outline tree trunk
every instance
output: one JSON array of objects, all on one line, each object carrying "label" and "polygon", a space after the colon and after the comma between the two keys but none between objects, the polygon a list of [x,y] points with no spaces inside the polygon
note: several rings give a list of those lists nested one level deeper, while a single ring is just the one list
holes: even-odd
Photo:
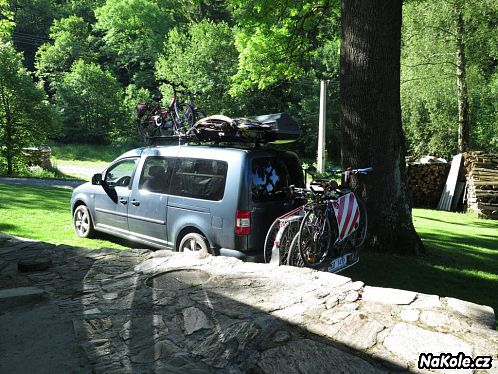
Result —
[{"label": "tree trunk", "polygon": [[458,100],[458,120],[459,124],[458,131],[458,150],[460,154],[469,150],[469,128],[468,115],[469,109],[468,98],[468,94],[466,82],[466,66],[464,46],[464,42],[465,26],[463,16],[464,1],[458,2],[455,3],[456,21],[456,68],[457,78]]},{"label": "tree trunk", "polygon": [[342,140],[342,162],[344,167],[374,167],[373,173],[361,178],[365,181],[362,195],[366,203],[368,214],[369,247],[387,252],[413,254],[425,251],[422,243],[413,226],[411,208],[407,195],[404,138],[401,121],[400,92],[400,57],[402,2],[398,0],[341,0],[342,31],[340,89]]},{"label": "tree trunk", "polygon": [[9,102],[7,95],[3,86],[2,85],[1,94],[1,99],[3,108],[5,115],[5,121],[4,125],[5,129],[4,137],[5,151],[5,156],[7,163],[7,175],[12,177],[13,173],[13,150],[12,127],[13,126],[11,112]]}]

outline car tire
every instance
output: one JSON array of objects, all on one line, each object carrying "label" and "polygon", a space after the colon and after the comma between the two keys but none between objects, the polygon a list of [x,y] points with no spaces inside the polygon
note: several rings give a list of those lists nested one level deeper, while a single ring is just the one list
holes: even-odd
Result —
[{"label": "car tire", "polygon": [[95,231],[90,213],[86,205],[79,205],[75,210],[73,216],[73,223],[76,233],[79,237],[86,238],[91,238],[95,236]]},{"label": "car tire", "polygon": [[206,238],[200,234],[196,233],[189,233],[183,237],[178,248],[178,252],[198,252],[204,254],[209,254],[209,246]]}]

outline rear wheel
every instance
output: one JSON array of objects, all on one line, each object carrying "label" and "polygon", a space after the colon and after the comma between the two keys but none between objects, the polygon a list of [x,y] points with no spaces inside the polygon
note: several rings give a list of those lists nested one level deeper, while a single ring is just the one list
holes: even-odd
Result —
[{"label": "rear wheel", "polygon": [[307,212],[300,226],[298,242],[299,250],[300,254],[305,266],[310,267],[318,267],[324,263],[327,258],[333,235],[329,219],[322,210],[317,209]]},{"label": "rear wheel", "polygon": [[75,230],[78,236],[84,238],[91,238],[95,236],[95,232],[92,219],[88,209],[85,205],[79,205],[75,210],[73,216],[73,222]]},{"label": "rear wheel", "polygon": [[269,263],[271,259],[271,256],[274,243],[277,234],[279,230],[279,226],[280,220],[276,219],[272,224],[269,229],[266,236],[264,246],[264,259],[265,263]]},{"label": "rear wheel", "polygon": [[209,253],[209,246],[206,238],[200,234],[196,233],[189,233],[183,237],[180,243],[178,250],[181,252],[199,252],[207,254]]}]

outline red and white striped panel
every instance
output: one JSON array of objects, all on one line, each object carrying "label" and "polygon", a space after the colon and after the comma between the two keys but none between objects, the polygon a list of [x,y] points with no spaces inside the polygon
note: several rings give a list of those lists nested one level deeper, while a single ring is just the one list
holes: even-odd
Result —
[{"label": "red and white striped panel", "polygon": [[336,241],[341,241],[347,237],[358,228],[359,224],[360,213],[358,204],[356,199],[353,193],[348,193],[348,194],[341,196],[337,201],[333,203],[334,212],[337,220],[339,233],[338,240]]}]

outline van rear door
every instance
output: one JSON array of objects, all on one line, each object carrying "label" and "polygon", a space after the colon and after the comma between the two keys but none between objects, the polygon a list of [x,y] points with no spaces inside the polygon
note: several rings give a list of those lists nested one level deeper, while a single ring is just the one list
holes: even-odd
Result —
[{"label": "van rear door", "polygon": [[250,195],[251,217],[251,233],[249,236],[249,249],[254,250],[263,251],[265,237],[269,228],[274,220],[286,212],[296,207],[297,203],[291,200],[286,188],[290,185],[294,185],[300,187],[304,185],[304,180],[301,166],[296,156],[290,153],[283,152],[275,155],[271,155],[253,158],[251,164],[251,180]]}]

